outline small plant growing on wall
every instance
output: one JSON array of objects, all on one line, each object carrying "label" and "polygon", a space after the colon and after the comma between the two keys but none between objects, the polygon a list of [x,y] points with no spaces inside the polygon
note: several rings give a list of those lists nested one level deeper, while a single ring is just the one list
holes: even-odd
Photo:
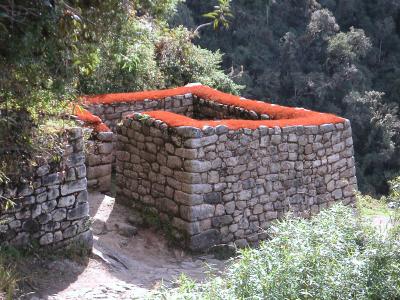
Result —
[{"label": "small plant growing on wall", "polygon": [[150,116],[145,114],[141,114],[137,116],[137,120],[141,121],[139,122],[144,122],[150,118]]}]

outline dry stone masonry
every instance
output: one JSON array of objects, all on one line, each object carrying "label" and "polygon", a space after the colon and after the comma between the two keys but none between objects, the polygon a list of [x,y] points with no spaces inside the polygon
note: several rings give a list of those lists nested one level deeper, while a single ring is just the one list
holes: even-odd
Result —
[{"label": "dry stone masonry", "polygon": [[86,157],[86,161],[88,185],[90,189],[102,192],[106,192],[110,191],[111,186],[112,164],[114,160],[114,155],[113,150],[114,146],[113,141],[113,132],[100,132],[92,131],[86,145],[87,150]]},{"label": "dry stone masonry", "polygon": [[88,155],[86,160],[86,164],[88,173],[88,187],[92,190],[106,192],[110,190],[111,184],[112,167],[115,160],[115,154],[112,149],[115,148],[115,139],[113,139],[113,131],[116,132],[117,124],[124,119],[126,115],[136,112],[159,110],[163,110],[170,111],[190,116],[193,114],[193,104],[191,96],[186,98],[182,95],[179,95],[158,100],[144,99],[142,101],[126,102],[120,102],[100,104],[87,104],[86,109],[94,115],[99,117],[110,130],[106,131],[98,132],[94,130],[87,145],[88,151]]},{"label": "dry stone masonry", "polygon": [[335,116],[308,111],[303,109],[282,107],[232,96],[201,86],[197,88],[181,88],[146,94],[113,94],[108,101],[102,100],[87,104],[87,109],[96,114],[119,135],[115,140],[117,200],[147,213],[157,214],[162,221],[170,225],[175,236],[185,245],[194,251],[202,251],[213,245],[223,243],[235,243],[240,248],[266,238],[264,231],[272,222],[289,211],[299,216],[308,217],[339,201],[348,204],[354,203],[357,186],[355,172],[351,126],[349,121]]},{"label": "dry stone masonry", "polygon": [[116,132],[117,126],[125,117],[133,112],[139,112],[159,110],[175,112],[175,113],[190,116],[193,114],[193,101],[191,95],[183,96],[185,95],[176,95],[178,96],[167,97],[163,99],[141,99],[140,101],[124,102],[117,102],[94,104],[86,105],[87,110],[97,116],[114,132]]},{"label": "dry stone masonry", "polygon": [[62,246],[74,241],[80,242],[90,248],[92,241],[92,236],[89,226],[89,210],[83,136],[81,128],[72,128],[67,131],[65,148],[59,163],[53,164],[45,162],[36,168],[30,181],[16,184],[12,182],[6,186],[0,186],[0,195],[2,199],[8,199],[14,202],[15,206],[7,210],[3,210],[0,215],[0,244],[4,245],[23,246],[36,241],[42,246]]}]

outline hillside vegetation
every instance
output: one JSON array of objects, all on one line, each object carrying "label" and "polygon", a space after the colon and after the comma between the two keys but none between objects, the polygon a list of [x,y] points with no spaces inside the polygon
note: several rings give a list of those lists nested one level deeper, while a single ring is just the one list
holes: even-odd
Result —
[{"label": "hillside vegetation", "polygon": [[340,205],[336,205],[310,220],[288,218],[277,223],[268,231],[271,239],[261,245],[259,249],[246,249],[241,251],[239,257],[233,261],[221,277],[212,277],[205,283],[199,284],[182,275],[178,283],[179,287],[172,290],[166,290],[154,295],[153,299],[252,299],[398,299],[400,295],[400,257],[399,228],[395,227],[386,231],[371,227],[361,218],[357,217],[351,208]]},{"label": "hillside vegetation", "polygon": [[[209,27],[203,28],[196,43],[204,47],[214,50],[219,49],[224,53],[223,67],[235,81],[246,86],[243,94],[248,97],[338,114],[351,119],[354,135],[358,178],[360,187],[363,192],[375,194],[384,194],[388,192],[387,180],[393,177],[399,170],[400,138],[399,116],[400,90],[400,2],[391,0],[278,0],[235,0],[230,2],[233,17],[229,28],[215,32]],[[181,4],[178,14],[171,20],[171,24],[183,24],[191,28],[196,28],[197,24],[207,21],[201,14],[211,10],[216,1],[204,1],[188,0],[185,4]]]},{"label": "hillside vegetation", "polygon": [[[71,102],[79,102],[82,95],[170,88],[196,82],[227,92],[265,101],[337,114],[351,120],[353,132],[358,181],[361,192],[371,196],[360,196],[357,209],[337,205],[308,220],[288,217],[272,225],[268,232],[270,238],[257,249],[244,249],[231,263],[223,276],[211,278],[200,284],[182,276],[177,289],[165,289],[152,296],[159,299],[400,299],[400,231],[397,211],[388,207],[399,208],[400,199],[400,165],[400,1],[395,0],[160,0],[0,0],[0,186],[10,181],[11,175],[26,175],[27,166],[33,167],[35,155],[57,158],[59,130],[75,124],[71,117]],[[0,247],[0,298],[13,299],[20,280],[8,248]],[[389,228],[375,228],[368,225],[377,214],[393,221]],[[0,194],[0,211],[10,205]]]},{"label": "hillside vegetation", "polygon": [[221,54],[194,45],[191,40],[191,33],[183,26],[169,27],[166,22],[167,18],[175,13],[175,8],[179,0],[157,1],[119,1],[115,0],[33,1],[16,0],[0,3],[0,77],[0,179],[20,168],[20,166],[10,166],[14,160],[29,160],[33,152],[41,152],[40,134],[37,129],[50,119],[58,119],[70,110],[69,102],[77,100],[78,96],[88,94],[133,91],[181,86],[191,82],[199,82],[232,93],[237,93],[240,87],[234,83],[220,68]]}]

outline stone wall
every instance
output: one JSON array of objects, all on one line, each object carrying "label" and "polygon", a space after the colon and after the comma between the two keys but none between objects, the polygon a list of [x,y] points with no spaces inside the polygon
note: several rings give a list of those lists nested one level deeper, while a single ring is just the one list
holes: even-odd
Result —
[{"label": "stone wall", "polygon": [[187,116],[193,116],[193,99],[191,94],[186,94],[184,95],[179,95],[158,99],[142,99],[128,102],[116,101],[111,103],[95,104],[91,104],[87,103],[85,107],[89,111],[100,118],[113,132],[116,132],[117,124],[123,120],[125,116],[134,112],[140,112],[158,110],[170,111]]},{"label": "stone wall", "polygon": [[111,185],[112,168],[112,164],[114,159],[113,146],[113,132],[100,132],[92,131],[89,139],[87,142],[86,147],[87,151],[86,156],[86,162],[88,185],[89,189],[104,192],[110,191]]},{"label": "stone wall", "polygon": [[204,119],[209,120],[237,119],[250,120],[269,120],[270,116],[267,114],[259,114],[252,110],[247,109],[239,106],[233,105],[229,105],[209,100],[193,95],[193,118],[200,120]]},{"label": "stone wall", "polygon": [[[117,200],[158,215],[164,221],[170,224],[174,234],[193,250],[203,250],[217,243],[234,243],[242,247],[265,238],[263,231],[273,221],[289,211],[305,217],[314,214],[338,201],[348,204],[353,203],[357,184],[355,174],[352,139],[349,121],[339,117],[298,108],[291,108],[226,94],[204,86],[196,85],[167,90],[88,96],[83,104],[92,115],[88,119],[106,123],[118,136],[113,138],[116,160],[116,182]],[[98,175],[103,176],[110,170],[109,166],[98,168]]]},{"label": "stone wall", "polygon": [[[348,204],[354,203],[357,186],[355,174],[351,128],[348,120],[338,119],[333,123],[305,126],[268,127],[261,125],[254,129],[232,129],[225,125],[205,126],[199,128],[188,126],[172,127],[162,120],[135,113],[133,116],[125,120],[118,130],[117,163],[117,200],[142,209],[147,208],[158,214],[162,220],[171,224],[175,234],[192,250],[203,250],[217,243],[234,243],[241,247],[257,242],[265,237],[264,229],[270,226],[271,222],[289,211],[305,217],[314,214],[338,201]],[[169,120],[174,117],[168,114]]]},{"label": "stone wall", "polygon": [[89,227],[89,210],[85,161],[83,136],[81,128],[70,128],[65,134],[65,147],[59,161],[55,163],[46,162],[35,168],[29,180],[21,180],[17,183],[12,181],[6,186],[0,186],[0,194],[3,204],[5,199],[11,199],[16,205],[8,210],[3,209],[0,215],[0,244],[8,244],[16,246],[23,246],[36,240],[41,246],[61,246],[74,241],[80,241],[90,247],[92,242],[92,236]]},{"label": "stone wall", "polygon": [[149,111],[159,109],[171,111],[189,116],[193,116],[193,99],[191,94],[187,94],[157,99],[143,99],[139,101],[125,102],[116,101],[112,103],[96,104],[86,104],[86,109],[95,116],[100,118],[103,123],[112,130],[108,132],[104,131],[98,132],[94,129],[87,144],[88,154],[86,162],[88,176],[88,187],[92,190],[104,192],[110,191],[112,176],[112,168],[115,161],[115,154],[113,150],[115,143],[112,132],[116,130],[117,124],[123,120],[125,116],[134,112],[138,112]]}]

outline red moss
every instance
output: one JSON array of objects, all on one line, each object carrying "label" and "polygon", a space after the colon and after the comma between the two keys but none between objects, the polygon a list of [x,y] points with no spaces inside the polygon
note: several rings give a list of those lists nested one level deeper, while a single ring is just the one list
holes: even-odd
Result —
[{"label": "red moss", "polygon": [[340,123],[345,120],[329,114],[322,114],[313,112],[308,116],[291,119],[277,120],[243,120],[237,119],[225,120],[197,120],[170,112],[164,111],[152,111],[143,113],[153,118],[163,121],[171,127],[190,126],[198,128],[202,128],[204,126],[210,126],[214,127],[218,125],[224,125],[231,129],[239,129],[241,128],[256,129],[261,126],[265,126],[271,128],[276,126],[281,127],[304,125],[302,126],[313,125],[320,125],[330,123]]},{"label": "red moss", "polygon": [[193,87],[178,87],[178,88],[162,90],[148,91],[137,92],[127,93],[121,93],[107,94],[88,96],[84,96],[83,99],[85,104],[109,104],[123,102],[128,102],[141,101],[147,99],[159,100],[164,98],[173,96],[178,95],[182,95],[188,93],[192,93]]},{"label": "red moss", "polygon": [[82,107],[78,105],[73,105],[73,112],[77,117],[80,120],[84,122],[87,126],[92,127],[95,131],[100,132],[109,132],[111,131],[106,124],[103,123],[101,119],[97,116],[93,115],[93,114]]},{"label": "red moss", "polygon": [[272,117],[273,120],[224,120],[218,121],[196,120],[180,115],[169,112],[161,111],[146,112],[146,114],[163,121],[172,127],[185,126],[201,127],[205,125],[214,126],[221,124],[225,125],[232,129],[244,128],[255,129],[262,125],[269,127],[277,126],[281,127],[299,125],[319,125],[329,123],[339,123],[344,122],[344,119],[331,114],[320,113],[298,108],[280,106],[254,100],[247,99],[218,91],[206,86],[198,85],[189,87],[181,87],[172,89],[129,93],[109,94],[90,96],[84,97],[84,103],[89,105],[92,104],[108,104],[122,102],[142,101],[146,99],[160,100],[164,98],[179,95],[190,93],[199,97],[205,99],[228,105],[238,106],[248,110],[252,110],[259,114],[266,114]]}]

